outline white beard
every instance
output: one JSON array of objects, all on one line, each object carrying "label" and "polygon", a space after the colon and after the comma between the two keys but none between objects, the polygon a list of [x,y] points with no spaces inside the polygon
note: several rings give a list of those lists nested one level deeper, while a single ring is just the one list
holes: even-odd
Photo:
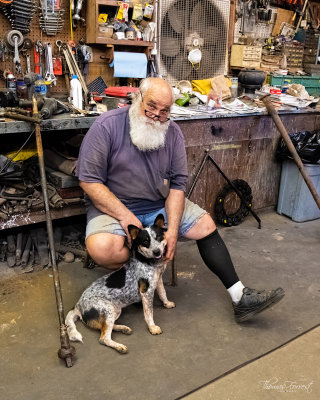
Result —
[{"label": "white beard", "polygon": [[160,121],[155,121],[141,114],[140,106],[141,102],[139,100],[135,100],[132,104],[129,111],[130,127],[130,136],[133,143],[139,150],[144,151],[156,150],[162,147],[164,147],[166,134],[170,123],[170,120],[164,123],[160,123]]}]

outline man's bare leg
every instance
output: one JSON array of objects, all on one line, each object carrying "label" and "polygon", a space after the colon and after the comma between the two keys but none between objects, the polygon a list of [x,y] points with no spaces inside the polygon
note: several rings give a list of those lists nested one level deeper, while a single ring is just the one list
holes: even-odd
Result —
[{"label": "man's bare leg", "polygon": [[108,233],[97,233],[88,237],[86,241],[86,246],[89,253],[93,260],[100,266],[107,269],[114,270],[119,268],[128,260],[129,256],[129,250],[125,243],[125,238],[126,237]]}]

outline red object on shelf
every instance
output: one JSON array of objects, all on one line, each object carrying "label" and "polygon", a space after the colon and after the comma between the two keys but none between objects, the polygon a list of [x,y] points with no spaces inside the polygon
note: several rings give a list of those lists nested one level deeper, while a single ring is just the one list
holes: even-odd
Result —
[{"label": "red object on shelf", "polygon": [[120,87],[109,87],[105,89],[105,94],[108,96],[121,97],[126,98],[129,93],[135,93],[139,91],[139,88],[134,87],[122,86]]},{"label": "red object on shelf", "polygon": [[281,89],[270,89],[270,94],[281,94],[282,93]]}]

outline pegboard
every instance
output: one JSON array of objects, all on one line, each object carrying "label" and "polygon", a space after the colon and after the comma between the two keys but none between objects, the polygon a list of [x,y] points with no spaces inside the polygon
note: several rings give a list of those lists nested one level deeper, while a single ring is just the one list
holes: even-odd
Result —
[{"label": "pegboard", "polygon": [[[30,32],[23,36],[29,38],[34,42],[40,40],[44,43],[51,43],[54,54],[58,54],[58,49],[55,44],[57,40],[61,40],[63,42],[67,42],[71,40],[70,21],[70,0],[61,0],[62,7],[65,11],[63,17],[64,22],[62,30],[55,36],[48,36],[40,29],[39,22],[40,12],[39,8],[40,0],[36,0],[37,8],[30,23]],[[21,78],[24,76],[16,73],[13,61],[13,53],[10,53],[9,57],[4,61],[0,60],[0,70],[4,71],[4,70],[8,69],[13,72],[17,78]],[[66,93],[66,85],[64,76],[57,76],[56,85],[52,85],[49,93]],[[0,39],[2,40],[6,32],[12,30],[9,19],[0,12]],[[73,32],[73,39],[77,45],[81,38],[85,38],[86,32],[86,27],[82,24],[77,27]],[[22,72],[26,72],[26,58],[20,55]],[[28,51],[31,57],[31,70],[34,71],[34,56],[33,49]],[[85,17],[86,14],[85,1],[80,15]],[[0,87],[5,87],[5,82],[2,78],[0,81]],[[88,82],[90,82],[90,75],[88,78]]]},{"label": "pegboard", "polygon": [[[271,35],[276,18],[277,14],[277,8],[275,7],[269,7],[267,8],[272,10],[272,14],[271,21],[267,22],[262,22],[258,21],[253,24],[253,28],[251,32],[249,31],[246,32],[246,36],[251,36],[257,39],[262,39],[266,38],[271,37]],[[234,43],[238,43],[239,37],[241,37],[241,32],[240,34],[242,19],[240,18],[239,17],[236,21],[234,31]]]}]

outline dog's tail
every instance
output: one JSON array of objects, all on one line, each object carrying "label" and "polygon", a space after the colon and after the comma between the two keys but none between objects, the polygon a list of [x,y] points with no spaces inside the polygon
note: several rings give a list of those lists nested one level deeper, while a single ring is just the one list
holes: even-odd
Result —
[{"label": "dog's tail", "polygon": [[75,323],[80,317],[81,319],[81,314],[79,310],[76,307],[70,311],[69,312],[66,317],[65,322],[70,341],[78,341],[83,342],[81,333],[77,331]]}]

